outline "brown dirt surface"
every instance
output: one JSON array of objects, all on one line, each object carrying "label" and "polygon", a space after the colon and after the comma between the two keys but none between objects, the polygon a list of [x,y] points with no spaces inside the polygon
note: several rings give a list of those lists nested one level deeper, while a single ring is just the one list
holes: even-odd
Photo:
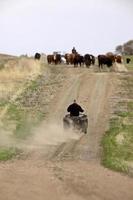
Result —
[{"label": "brown dirt surface", "polygon": [[[108,72],[97,73],[85,68],[76,68],[60,66],[56,66],[64,75],[63,84],[60,84],[60,88],[57,90],[49,104],[49,111],[46,120],[38,127],[34,131],[33,136],[22,146],[28,151],[28,155],[21,158],[6,162],[0,163],[0,200],[52,200],[50,199],[59,200],[133,200],[133,183],[132,178],[105,168],[100,164],[101,150],[100,141],[108,126],[109,117],[111,112],[111,102],[110,100],[117,87],[117,74],[113,72],[108,73]],[[88,115],[89,125],[87,134],[68,132],[64,131],[62,127],[62,119],[66,112],[67,105],[71,104],[74,98],[79,102],[84,109],[86,114]]]}]

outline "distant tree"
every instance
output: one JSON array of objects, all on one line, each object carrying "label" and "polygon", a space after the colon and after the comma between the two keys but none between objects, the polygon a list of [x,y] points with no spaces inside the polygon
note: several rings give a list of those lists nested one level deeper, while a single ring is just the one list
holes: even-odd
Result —
[{"label": "distant tree", "polygon": [[122,45],[118,45],[115,50],[116,52],[117,53],[127,55],[133,55],[133,40],[130,40],[128,41]]},{"label": "distant tree", "polygon": [[124,53],[127,55],[133,55],[133,40],[131,40],[127,42],[123,45]]},{"label": "distant tree", "polygon": [[20,55],[20,57],[24,57],[28,58],[28,54],[24,54]]},{"label": "distant tree", "polygon": [[123,46],[122,45],[118,45],[115,50],[117,52],[115,53],[122,54],[123,50]]}]

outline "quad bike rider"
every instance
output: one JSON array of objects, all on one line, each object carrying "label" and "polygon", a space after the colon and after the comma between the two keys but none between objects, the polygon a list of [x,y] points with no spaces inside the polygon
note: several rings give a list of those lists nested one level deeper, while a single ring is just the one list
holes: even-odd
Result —
[{"label": "quad bike rider", "polygon": [[70,105],[68,106],[67,111],[70,112],[70,116],[79,116],[80,111],[81,112],[85,112],[84,111],[81,107],[81,106],[76,103],[76,100],[74,100],[74,102]]},{"label": "quad bike rider", "polygon": [[78,130],[82,132],[87,133],[88,123],[87,115],[83,114],[80,114],[80,112],[83,113],[84,111],[81,107],[81,106],[76,103],[76,100],[74,100],[74,102],[70,105],[68,106],[67,111],[71,113],[69,114],[68,114],[63,118],[63,122],[64,128],[73,128],[74,130]]}]

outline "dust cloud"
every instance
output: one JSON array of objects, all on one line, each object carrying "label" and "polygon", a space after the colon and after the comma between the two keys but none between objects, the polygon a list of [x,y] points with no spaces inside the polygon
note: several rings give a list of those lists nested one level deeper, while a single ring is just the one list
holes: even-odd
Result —
[{"label": "dust cloud", "polygon": [[4,129],[0,129],[0,147],[5,147],[14,146],[16,143],[15,139],[13,138],[11,132],[3,130]]},{"label": "dust cloud", "polygon": [[64,128],[60,125],[56,123],[47,123],[49,124],[43,123],[41,127],[37,128],[34,130],[34,134],[30,137],[30,140],[28,140],[28,144],[29,148],[40,148],[46,145],[58,145],[62,143],[67,142],[71,140],[78,140],[82,135],[81,133],[75,132],[72,130],[64,130]]},{"label": "dust cloud", "polygon": [[68,130],[64,130],[64,128],[60,125],[56,123],[47,123],[49,124],[43,122],[43,123],[39,128],[35,128],[30,136],[27,137],[27,139],[15,139],[10,131],[7,132],[7,131],[0,130],[0,138],[1,138],[0,142],[0,146],[3,147],[15,147],[20,148],[24,151],[29,151],[27,152],[33,151],[38,149],[42,149],[46,147],[47,146],[54,146],[59,145],[62,143],[69,142],[67,141],[74,140],[79,140],[79,139],[82,135],[82,134],[78,132],[74,132],[74,131],[70,129]]}]

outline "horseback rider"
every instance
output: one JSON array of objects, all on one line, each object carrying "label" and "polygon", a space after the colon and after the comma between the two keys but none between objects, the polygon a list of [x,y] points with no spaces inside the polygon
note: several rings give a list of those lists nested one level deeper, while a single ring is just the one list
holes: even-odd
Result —
[{"label": "horseback rider", "polygon": [[77,54],[77,52],[75,48],[76,47],[73,47],[72,52],[73,54]]},{"label": "horseback rider", "polygon": [[68,106],[67,111],[70,112],[70,116],[79,116],[80,111],[81,112],[85,112],[84,111],[81,107],[81,106],[77,104],[76,100],[74,100],[74,102],[70,105]]}]

